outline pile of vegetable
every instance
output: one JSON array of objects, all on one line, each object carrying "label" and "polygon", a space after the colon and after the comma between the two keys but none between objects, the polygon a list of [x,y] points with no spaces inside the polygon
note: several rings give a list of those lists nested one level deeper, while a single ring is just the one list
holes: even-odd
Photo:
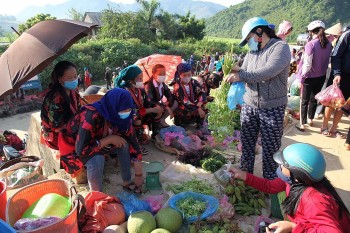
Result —
[{"label": "pile of vegetable", "polygon": [[[227,137],[231,136],[235,129],[240,129],[240,110],[229,110],[227,103],[227,95],[229,91],[230,87],[229,83],[223,81],[220,85],[219,88],[211,90],[210,95],[214,97],[216,100],[207,104],[209,110],[208,119],[209,129],[212,130],[212,134],[216,141],[220,143],[226,139]],[[237,62],[233,59],[233,52],[231,48],[231,52],[225,54],[223,64],[223,70],[225,77],[230,73],[232,68]]]},{"label": "pile of vegetable", "polygon": [[243,232],[237,225],[237,224],[232,222],[232,220],[227,219],[223,219],[222,221],[216,222],[212,224],[208,223],[209,222],[201,221],[197,222],[190,226],[190,228],[189,233],[243,233]]},{"label": "pile of vegetable", "polygon": [[235,180],[234,185],[228,185],[225,190],[225,194],[229,197],[230,202],[234,207],[238,214],[247,216],[250,215],[261,215],[261,208],[267,208],[265,201],[265,196],[263,192],[261,192],[254,188],[249,186],[246,186],[243,181],[239,180]]},{"label": "pile of vegetable", "polygon": [[178,160],[184,163],[189,164],[190,164],[196,167],[200,167],[207,171],[213,172],[213,173],[219,169],[225,164],[227,163],[227,160],[223,155],[216,151],[208,148],[204,148],[206,149],[198,150],[199,151],[186,152],[180,155]]},{"label": "pile of vegetable", "polygon": [[190,191],[207,195],[213,195],[216,193],[215,192],[212,186],[206,182],[195,178],[191,180],[177,185],[169,185],[167,188],[175,194],[177,194],[183,192]]},{"label": "pile of vegetable", "polygon": [[221,167],[227,163],[227,160],[222,154],[218,153],[212,151],[209,157],[206,158],[201,160],[201,166],[204,170],[209,171],[213,173],[220,169]]},{"label": "pile of vegetable", "polygon": [[201,200],[196,199],[193,197],[187,197],[181,200],[180,200],[176,203],[176,207],[184,214],[185,218],[188,218],[194,216],[201,216],[206,209],[207,207],[206,202]]}]

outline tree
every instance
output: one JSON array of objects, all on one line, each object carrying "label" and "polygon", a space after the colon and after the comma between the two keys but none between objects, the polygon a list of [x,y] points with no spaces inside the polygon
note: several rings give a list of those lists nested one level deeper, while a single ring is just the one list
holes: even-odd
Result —
[{"label": "tree", "polygon": [[147,23],[149,29],[155,32],[153,25],[155,18],[156,11],[157,11],[160,6],[160,3],[156,0],[150,0],[150,2],[149,2],[146,0],[136,0],[137,3],[141,4],[141,6],[142,8],[140,13],[143,13],[143,17]]},{"label": "tree", "polygon": [[72,8],[70,9],[69,9],[67,14],[69,18],[73,20],[82,21],[84,16],[84,13],[80,12],[77,10],[73,8]]},{"label": "tree", "polygon": [[176,21],[177,17],[176,16],[171,14],[168,12],[161,10],[161,13],[154,18],[156,18],[155,23],[155,25],[157,29],[157,36],[158,36],[162,39],[168,40],[172,40],[176,39],[177,34],[177,30],[178,26]]},{"label": "tree", "polygon": [[102,12],[102,27],[100,32],[99,37],[104,38],[115,38],[126,39],[135,38],[139,39],[144,43],[149,43],[155,39],[155,35],[151,32],[147,26],[147,24],[144,20],[141,13],[127,12],[124,13],[113,9],[107,9]]},{"label": "tree", "polygon": [[178,31],[178,36],[177,34],[178,39],[193,38],[200,40],[204,38],[205,32],[204,34],[205,25],[205,21],[201,19],[202,20],[197,20],[194,15],[192,17],[190,12],[189,12],[184,16],[177,16],[179,17],[178,22],[179,26]]},{"label": "tree", "polygon": [[27,30],[37,23],[47,20],[56,19],[56,17],[54,17],[49,14],[38,14],[33,17],[28,19],[25,23],[19,25],[19,32],[20,34]]}]

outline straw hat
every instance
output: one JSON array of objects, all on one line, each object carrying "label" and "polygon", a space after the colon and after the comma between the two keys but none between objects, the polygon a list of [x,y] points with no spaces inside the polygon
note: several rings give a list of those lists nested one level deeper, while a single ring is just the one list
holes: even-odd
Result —
[{"label": "straw hat", "polygon": [[340,23],[338,23],[334,25],[326,30],[325,31],[326,34],[335,35],[341,35],[342,31],[342,24]]}]

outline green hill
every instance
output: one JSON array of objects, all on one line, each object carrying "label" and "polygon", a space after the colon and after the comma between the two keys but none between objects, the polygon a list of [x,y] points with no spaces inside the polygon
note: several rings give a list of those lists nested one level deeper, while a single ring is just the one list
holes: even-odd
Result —
[{"label": "green hill", "polygon": [[276,25],[276,30],[278,30],[278,24],[284,20],[290,21],[293,25],[293,34],[287,39],[290,41],[295,41],[297,35],[305,32],[307,26],[311,21],[319,19],[324,21],[327,28],[339,22],[346,23],[350,22],[350,2],[347,0],[247,0],[242,3],[233,6],[218,13],[206,20],[206,35],[209,36],[226,37],[241,38],[241,29],[245,21],[252,17],[259,16]]}]

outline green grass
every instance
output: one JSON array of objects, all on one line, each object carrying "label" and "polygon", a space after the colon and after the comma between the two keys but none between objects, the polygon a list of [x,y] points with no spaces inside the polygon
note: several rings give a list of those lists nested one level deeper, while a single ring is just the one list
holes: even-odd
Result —
[{"label": "green grass", "polygon": [[238,44],[240,41],[240,39],[230,38],[215,37],[211,36],[205,36],[204,40],[205,39],[206,39],[210,41],[217,41],[227,43]]},{"label": "green grass", "polygon": [[0,37],[0,42],[9,42],[9,38],[7,37]]}]

